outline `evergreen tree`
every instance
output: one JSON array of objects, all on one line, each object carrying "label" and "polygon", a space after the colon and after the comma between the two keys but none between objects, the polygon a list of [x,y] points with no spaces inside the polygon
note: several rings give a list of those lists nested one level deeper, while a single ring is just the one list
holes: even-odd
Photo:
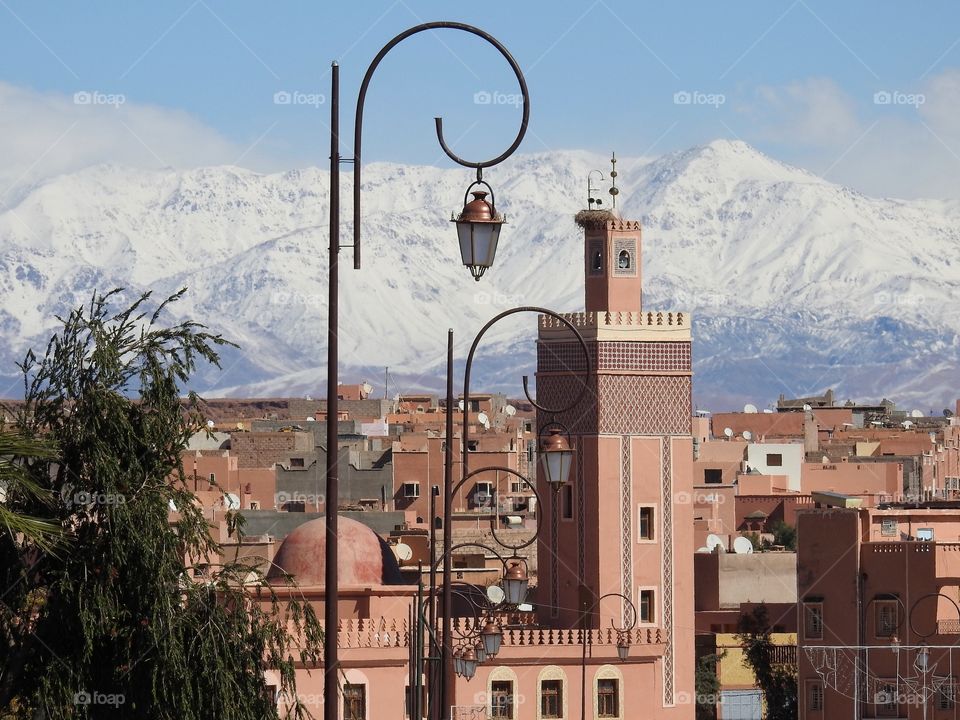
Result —
[{"label": "evergreen tree", "polygon": [[[180,392],[200,362],[218,364],[217,348],[228,343],[194,322],[162,325],[169,304],[182,296],[182,290],[148,313],[149,292],[118,313],[109,309],[118,291],[94,296],[89,306],[71,312],[40,358],[30,351],[22,364],[26,400],[17,417],[17,429],[31,442],[53,443],[53,457],[21,452],[16,460],[27,471],[35,493],[18,493],[15,510],[27,517],[53,517],[67,535],[61,551],[52,553],[35,539],[7,530],[0,535],[0,609],[4,643],[0,650],[0,717],[62,718],[111,717],[186,720],[259,720],[278,717],[277,703],[265,684],[265,670],[277,670],[285,697],[296,698],[294,662],[318,663],[323,633],[309,604],[280,602],[255,566],[220,560],[220,548],[186,484],[179,455],[193,433],[203,426],[198,396],[181,401]],[[199,583],[190,565],[213,562]],[[294,702],[289,716],[305,717],[305,707]],[[232,531],[239,533],[243,524],[231,517]]]},{"label": "evergreen tree", "polygon": [[751,615],[744,615],[740,618],[737,637],[743,646],[745,662],[752,668],[759,687],[763,692],[766,708],[766,720],[796,720],[798,711],[797,694],[797,668],[788,666],[775,662],[774,653],[775,646],[770,637],[771,633],[767,607],[763,604],[755,607]]}]

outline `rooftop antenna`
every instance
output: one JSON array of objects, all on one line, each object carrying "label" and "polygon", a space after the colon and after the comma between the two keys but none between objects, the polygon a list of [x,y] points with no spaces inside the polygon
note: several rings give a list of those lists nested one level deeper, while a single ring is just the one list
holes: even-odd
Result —
[{"label": "rooftop antenna", "polygon": [[588,209],[591,210],[595,209],[599,210],[603,202],[602,198],[595,198],[593,194],[601,189],[592,185],[592,175],[596,172],[599,176],[601,181],[605,179],[602,172],[599,170],[591,170],[588,174]]},{"label": "rooftop antenna", "polygon": [[612,152],[611,161],[611,170],[610,174],[611,180],[611,186],[608,193],[612,196],[612,205],[615,210],[616,207],[616,200],[619,190],[616,186],[616,178],[618,174],[616,170],[616,161],[615,152]]}]

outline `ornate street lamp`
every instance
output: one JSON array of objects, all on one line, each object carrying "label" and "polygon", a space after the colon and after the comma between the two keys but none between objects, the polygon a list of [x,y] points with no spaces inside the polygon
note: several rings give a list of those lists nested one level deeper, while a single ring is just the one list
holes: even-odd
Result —
[{"label": "ornate street lamp", "polygon": [[[469,186],[464,198],[464,206],[460,214],[450,219],[456,224],[463,265],[469,268],[475,280],[479,281],[485,272],[494,262],[501,227],[505,222],[504,216],[496,212],[493,191],[486,182],[479,180]],[[471,191],[477,185],[486,186],[489,191],[490,201],[486,200],[488,193],[482,190]],[[467,196],[471,194],[475,198],[468,202]]]},{"label": "ornate street lamp", "polygon": [[546,480],[550,487],[557,489],[568,481],[572,465],[573,453],[566,436],[563,431],[558,428],[551,428],[548,435],[541,440],[541,463]]},{"label": "ornate street lamp", "polygon": [[500,651],[503,635],[499,627],[494,623],[492,619],[488,619],[481,632],[482,641],[484,646],[487,657],[494,658]]},{"label": "ornate street lamp", "polygon": [[519,559],[511,561],[503,579],[503,587],[505,594],[505,600],[508,605],[516,606],[522,604],[526,598],[529,582],[528,574],[524,565],[523,561]]},{"label": "ornate street lamp", "polygon": [[464,665],[462,657],[462,652],[459,648],[453,653],[454,667],[454,671],[457,676],[463,676],[463,669]]},{"label": "ornate street lamp", "polygon": [[472,679],[476,673],[477,663],[474,650],[471,646],[467,646],[465,650],[463,650],[461,654],[462,674],[468,681]]},{"label": "ornate street lamp", "polygon": [[477,664],[481,664],[485,662],[487,658],[484,643],[479,639],[474,647],[474,651],[476,659]]},{"label": "ornate street lamp", "polygon": [[620,661],[625,661],[628,659],[630,650],[630,644],[627,638],[624,634],[620,634],[617,643],[617,651]]}]

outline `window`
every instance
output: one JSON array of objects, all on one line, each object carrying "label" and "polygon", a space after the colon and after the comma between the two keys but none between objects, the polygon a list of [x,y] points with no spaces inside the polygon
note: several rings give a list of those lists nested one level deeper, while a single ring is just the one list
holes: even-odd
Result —
[{"label": "window", "polygon": [[597,699],[598,717],[603,718],[615,718],[619,717],[619,703],[618,680],[614,679],[605,678],[598,680],[597,689]]},{"label": "window", "polygon": [[894,518],[885,518],[881,520],[881,535],[885,537],[896,537],[898,533],[898,529],[897,520]]},{"label": "window", "polygon": [[366,720],[366,686],[362,684],[352,684],[348,683],[344,685],[343,693],[344,713],[344,720]]},{"label": "window", "polygon": [[215,473],[211,472],[210,474],[209,472],[209,483],[212,487],[216,482],[216,477]]},{"label": "window", "polygon": [[807,686],[807,708],[808,712],[822,713],[824,708],[824,689],[822,681],[808,681]]},{"label": "window", "polygon": [[468,447],[468,451],[473,452],[477,451],[478,449],[478,441],[474,440],[471,440],[467,442]]},{"label": "window", "polygon": [[304,468],[304,458],[290,458],[290,467]]},{"label": "window", "polygon": [[491,685],[491,718],[499,720],[513,720],[514,716],[513,709],[513,683],[510,681],[494,681]]},{"label": "window", "polygon": [[934,528],[918,528],[916,532],[916,539],[919,541],[934,541]]},{"label": "window", "polygon": [[898,603],[894,600],[883,600],[876,603],[876,637],[881,638],[885,638],[892,637],[896,632],[898,624]]},{"label": "window", "polygon": [[655,622],[654,603],[654,590],[640,590],[639,622],[644,623],[651,623]]},{"label": "window", "polygon": [[511,494],[520,494],[524,493],[527,487],[525,481],[511,481]]},{"label": "window", "polygon": [[781,467],[783,464],[783,459],[782,454],[776,453],[768,453],[766,457],[766,465],[772,467]]},{"label": "window", "polygon": [[938,710],[954,710],[955,702],[956,683],[954,678],[950,677],[945,677],[941,678],[934,678],[934,683],[936,686],[936,702]]},{"label": "window", "polygon": [[569,483],[565,483],[561,489],[561,515],[564,520],[573,520],[573,486]]},{"label": "window", "polygon": [[416,498],[420,495],[418,482],[409,482],[403,484],[403,496],[406,498]]},{"label": "window", "polygon": [[640,507],[638,520],[639,530],[639,536],[640,540],[654,540],[654,508],[650,507]]},{"label": "window", "polygon": [[708,484],[718,484],[722,483],[722,469],[711,469],[704,469],[704,482]]},{"label": "window", "polygon": [[812,603],[809,602],[804,604],[804,635],[806,639],[823,639],[823,608],[822,603],[818,602]]},{"label": "window", "polygon": [[630,257],[630,253],[626,250],[621,250],[618,257],[618,269],[629,269],[631,265]]},{"label": "window", "polygon": [[250,501],[250,508],[248,509],[255,510],[259,510],[260,508],[260,502],[258,501]]},{"label": "window", "polygon": [[892,681],[887,681],[880,685],[880,687],[873,697],[877,715],[883,717],[896,717],[899,713],[897,690],[896,684]]},{"label": "window", "polygon": [[540,716],[543,718],[561,718],[563,709],[562,686],[562,680],[544,680],[541,684],[541,711]]}]

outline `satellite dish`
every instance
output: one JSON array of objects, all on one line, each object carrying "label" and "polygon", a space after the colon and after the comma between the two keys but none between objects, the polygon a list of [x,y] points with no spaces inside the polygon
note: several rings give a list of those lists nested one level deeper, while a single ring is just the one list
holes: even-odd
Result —
[{"label": "satellite dish", "polygon": [[911,420],[906,420],[901,423],[904,428],[908,429],[914,425],[914,424]]},{"label": "satellite dish", "polygon": [[307,416],[306,421],[311,422],[315,422],[315,417],[311,416]]},{"label": "satellite dish", "polygon": [[492,585],[487,588],[486,593],[488,598],[492,604],[497,605],[504,601],[505,595],[504,590],[498,585]]},{"label": "satellite dish", "polygon": [[411,559],[413,555],[412,547],[404,543],[398,543],[393,548],[394,553],[398,560],[402,561],[406,561]]},{"label": "satellite dish", "polygon": [[372,392],[373,388],[373,387],[370,383],[366,382],[364,382],[361,388],[364,394],[368,395]]},{"label": "satellite dish", "polygon": [[520,612],[529,612],[533,611],[533,605],[529,603],[522,603],[517,606],[517,610]]},{"label": "satellite dish", "polygon": [[883,423],[880,421],[875,420],[870,422],[870,424],[874,426],[881,426]]},{"label": "satellite dish", "polygon": [[758,411],[757,407],[750,403],[748,403],[744,406],[743,411],[744,413],[753,414],[757,413]]},{"label": "satellite dish", "polygon": [[695,414],[702,417],[711,414],[711,411],[707,410],[697,410],[696,409]]},{"label": "satellite dish", "polygon": [[213,420],[208,420],[206,423],[207,428],[209,428],[211,429],[215,427],[215,424]]},{"label": "satellite dish", "polygon": [[311,401],[313,400],[311,396],[308,394],[306,394],[304,399],[307,401]]},{"label": "satellite dish", "polygon": [[745,430],[742,434],[743,438],[748,441],[752,440],[753,436],[752,432],[748,430]]},{"label": "satellite dish", "polygon": [[225,507],[229,510],[239,510],[241,506],[240,497],[233,493],[225,493],[223,496],[223,500]]},{"label": "satellite dish", "polygon": [[517,411],[514,406],[508,404],[505,406],[504,411],[507,416],[515,416]]},{"label": "satellite dish", "polygon": [[917,409],[915,409],[911,411],[910,416],[914,418],[920,418],[924,417],[923,412]]},{"label": "satellite dish", "polygon": [[736,554],[749,554],[753,553],[753,546],[750,540],[746,537],[740,536],[735,539],[733,543],[733,549]]},{"label": "satellite dish", "polygon": [[458,409],[461,411],[465,410],[464,409],[464,401],[462,400],[461,399],[458,403]]},{"label": "satellite dish", "polygon": [[812,409],[811,405],[807,404],[804,404],[802,408],[805,411],[811,411]]},{"label": "satellite dish", "polygon": [[478,422],[488,427],[489,425],[489,419],[486,413],[480,412],[477,417]]},{"label": "satellite dish", "polygon": [[698,553],[710,553],[711,551],[708,547],[704,546],[699,548],[695,551]]},{"label": "satellite dish", "polygon": [[769,408],[762,409],[764,414],[773,414],[774,412],[773,410]]},{"label": "satellite dish", "polygon": [[728,438],[732,437],[733,433],[733,432],[732,428],[726,427],[723,432],[726,437]]},{"label": "satellite dish", "polygon": [[721,538],[716,535],[711,533],[707,535],[706,544],[709,552],[714,552],[718,548],[725,550],[725,544]]}]

